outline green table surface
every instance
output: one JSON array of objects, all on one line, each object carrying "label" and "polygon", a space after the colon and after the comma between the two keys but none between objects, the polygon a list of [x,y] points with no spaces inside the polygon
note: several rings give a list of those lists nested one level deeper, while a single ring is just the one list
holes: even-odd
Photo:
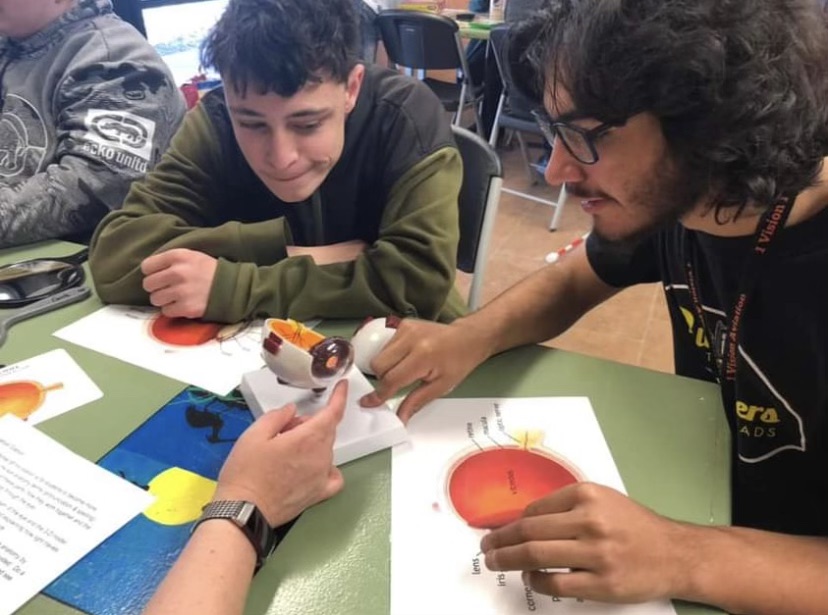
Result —
[{"label": "green table surface", "polygon": [[[692,522],[724,524],[729,522],[728,440],[717,387],[710,384],[538,346],[514,350],[487,361],[453,392],[454,397],[588,396],[591,402],[630,496],[660,513]],[[390,505],[391,453],[385,450],[343,466],[347,486],[340,495],[304,513],[254,582],[245,611],[250,614],[300,615],[329,614],[378,615],[390,612]],[[100,307],[100,300],[93,298],[12,326],[6,344],[0,348],[0,363],[10,364],[63,346],[104,392],[103,398],[39,425],[40,429],[90,461],[101,457],[185,386],[185,384],[57,339],[51,333]],[[78,249],[77,245],[49,242],[31,247],[0,251],[0,264],[33,257],[69,255]],[[40,594],[18,612],[24,615],[68,615],[77,611]],[[675,602],[679,615],[698,615],[720,611],[693,604]],[[354,323],[326,322],[322,328],[327,333],[350,334]]]}]

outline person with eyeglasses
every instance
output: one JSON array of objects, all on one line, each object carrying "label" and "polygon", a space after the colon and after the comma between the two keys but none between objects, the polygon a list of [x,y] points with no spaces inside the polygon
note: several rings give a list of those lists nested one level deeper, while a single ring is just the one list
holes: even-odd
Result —
[{"label": "person with eyeglasses", "polygon": [[522,519],[485,535],[480,546],[490,570],[524,570],[526,583],[540,593],[613,602],[674,598],[713,605],[732,613],[759,615],[828,614],[828,224],[828,60],[828,32],[819,5],[810,0],[552,0],[546,11],[521,24],[512,37],[510,61],[516,82],[539,104],[536,118],[553,149],[545,175],[550,184],[563,184],[592,219],[592,231],[584,244],[520,282],[480,310],[447,326],[407,319],[371,366],[380,378],[376,392],[361,401],[371,407],[416,383],[397,409],[406,422],[428,402],[447,393],[485,359],[516,346],[554,338],[594,307],[630,285],[660,281],[671,316],[676,374],[718,383],[732,441],[732,527],[702,527],[667,519],[608,487],[583,482],[552,493],[527,506]]}]

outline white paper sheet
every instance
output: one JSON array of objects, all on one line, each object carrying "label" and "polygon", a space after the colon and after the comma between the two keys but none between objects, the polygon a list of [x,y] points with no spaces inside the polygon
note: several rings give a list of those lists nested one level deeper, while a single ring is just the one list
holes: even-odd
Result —
[{"label": "white paper sheet", "polygon": [[[358,399],[374,390],[370,383],[357,369],[352,368],[347,375],[349,386],[345,413],[338,427],[334,447],[334,464],[338,465],[392,446],[404,441],[407,437],[404,425],[387,406],[363,410]],[[280,408],[289,403],[297,404],[297,413],[301,415],[313,413],[325,404],[333,387],[317,397],[312,391],[280,384],[273,373],[265,368],[243,376],[240,390],[255,417],[259,417],[266,411]]]},{"label": "white paper sheet", "polygon": [[159,338],[158,320],[160,313],[157,309],[122,306],[107,306],[57,331],[54,335],[65,340],[189,384],[195,385],[220,395],[225,395],[239,384],[241,375],[264,365],[260,355],[261,323],[257,322],[242,327],[235,325],[225,326],[189,321],[193,328],[188,331],[181,330],[169,335],[163,332]]},{"label": "white paper sheet", "polygon": [[[409,443],[392,449],[391,615],[506,615],[532,612],[559,615],[676,615],[668,601],[633,605],[613,605],[554,598],[534,593],[523,585],[519,572],[495,573],[486,569],[478,544],[487,531],[470,526],[512,516],[526,506],[519,501],[537,491],[545,493],[574,480],[588,480],[624,491],[623,484],[587,398],[544,398],[498,399],[438,399],[420,412],[408,423]],[[518,504],[509,504],[514,496]]]},{"label": "white paper sheet", "polygon": [[103,393],[64,349],[57,349],[9,366],[0,370],[0,416],[11,413],[32,424],[36,424],[93,401],[101,397]]},{"label": "white paper sheet", "polygon": [[153,496],[77,455],[15,416],[7,415],[0,419],[0,615],[11,614],[92,549],[153,502]]}]

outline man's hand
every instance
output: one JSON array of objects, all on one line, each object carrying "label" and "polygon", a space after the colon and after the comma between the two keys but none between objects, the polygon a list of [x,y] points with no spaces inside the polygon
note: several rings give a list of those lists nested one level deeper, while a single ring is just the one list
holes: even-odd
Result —
[{"label": "man's hand", "polygon": [[[610,488],[590,483],[580,483],[563,488],[529,505],[521,519],[489,533],[481,542],[487,568],[494,570],[527,570],[523,580],[534,590],[548,595],[621,603],[641,602],[683,595],[692,564],[687,553],[684,526],[658,515],[634,502],[626,496]],[[572,572],[542,572],[554,568],[571,568]]]},{"label": "man's hand", "polygon": [[451,325],[446,325],[418,320],[404,319],[384,350],[371,361],[371,367],[379,379],[376,391],[363,397],[359,402],[366,407],[376,407],[395,395],[399,390],[419,380],[421,384],[406,396],[397,412],[400,419],[405,423],[427,403],[448,393],[489,356],[488,348],[481,341],[482,337],[461,326],[459,321]]},{"label": "man's hand", "polygon": [[171,317],[200,318],[204,316],[218,263],[216,259],[204,253],[187,249],[173,249],[145,258],[141,264],[141,270],[144,275],[143,288],[150,294],[150,304],[161,308],[161,312],[166,316]]},{"label": "man's hand", "polygon": [[347,381],[341,381],[336,386],[326,406],[310,417],[296,417],[294,404],[267,413],[254,422],[239,438],[221,470],[214,499],[241,500],[251,501],[262,511],[271,526],[281,525],[294,518],[307,508],[336,494],[343,487],[343,478],[339,470],[332,464],[336,428],[343,416],[347,395]]}]

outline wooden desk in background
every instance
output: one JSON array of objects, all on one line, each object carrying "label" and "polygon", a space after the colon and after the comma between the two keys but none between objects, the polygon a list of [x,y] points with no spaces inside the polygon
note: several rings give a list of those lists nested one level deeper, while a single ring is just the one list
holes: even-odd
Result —
[{"label": "wooden desk in background", "polygon": [[[455,397],[589,396],[629,495],[659,513],[700,524],[725,523],[729,520],[728,439],[718,389],[715,385],[537,346],[512,350],[486,362],[452,393]],[[386,451],[344,465],[346,488],[338,496],[304,513],[255,580],[246,607],[247,614],[312,615],[388,615],[390,602],[389,559],[391,453]],[[101,399],[39,425],[40,429],[85,458],[96,461],[182,389],[184,384],[60,340],[51,333],[102,306],[95,296],[81,303],[15,325],[0,352],[0,363],[10,364],[63,346],[105,393]],[[30,247],[0,251],[0,264],[31,258],[73,254],[79,246],[58,242],[49,242]],[[18,612],[22,615],[79,615],[75,610],[40,594]],[[679,615],[712,615],[721,611],[691,604],[675,603]],[[324,323],[324,332],[348,335],[353,331],[353,323]]]}]

